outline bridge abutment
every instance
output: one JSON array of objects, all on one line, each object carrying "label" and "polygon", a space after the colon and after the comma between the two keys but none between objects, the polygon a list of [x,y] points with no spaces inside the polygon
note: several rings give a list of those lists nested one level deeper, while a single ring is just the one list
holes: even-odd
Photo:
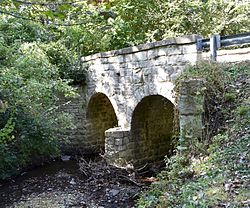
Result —
[{"label": "bridge abutment", "polygon": [[180,139],[182,140],[186,140],[190,138],[195,138],[199,140],[201,140],[204,136],[205,129],[204,118],[204,113],[205,111],[204,106],[204,102],[205,80],[201,79],[187,79],[181,82],[178,106],[179,112],[180,134]]}]

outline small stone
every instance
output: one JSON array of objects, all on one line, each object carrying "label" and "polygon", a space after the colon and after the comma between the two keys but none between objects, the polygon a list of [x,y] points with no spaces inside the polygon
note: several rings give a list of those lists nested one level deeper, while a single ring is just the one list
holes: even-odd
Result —
[{"label": "small stone", "polygon": [[112,189],[109,191],[112,196],[117,196],[115,195],[119,194],[120,191],[115,189]]},{"label": "small stone", "polygon": [[62,161],[65,162],[69,161],[71,157],[71,156],[66,155],[62,155],[61,158]]},{"label": "small stone", "polygon": [[231,184],[225,184],[225,186],[224,187],[226,192],[230,191]]},{"label": "small stone", "polygon": [[76,185],[75,179],[73,177],[69,183],[72,185]]}]

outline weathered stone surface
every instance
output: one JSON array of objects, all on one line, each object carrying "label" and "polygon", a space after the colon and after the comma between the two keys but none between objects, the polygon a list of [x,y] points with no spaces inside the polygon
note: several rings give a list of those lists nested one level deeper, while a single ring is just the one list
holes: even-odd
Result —
[{"label": "weathered stone surface", "polygon": [[91,60],[95,60],[99,58],[106,58],[121,55],[127,54],[131,54],[140,51],[149,50],[160,47],[166,47],[174,45],[181,45],[192,44],[196,43],[197,39],[200,39],[201,37],[202,36],[194,35],[187,35],[185,36],[173,38],[170,38],[160,41],[149,43],[144,44],[140,45],[112,51],[100,53],[92,55],[85,57],[82,58],[82,62],[87,62]]},{"label": "weathered stone surface", "polygon": [[204,103],[204,85],[205,81],[202,79],[188,79],[183,81],[182,80],[180,91],[179,101],[178,103],[180,126],[181,138],[184,139],[193,137],[197,138],[202,139],[203,135],[203,130],[204,123],[203,125]]},{"label": "weathered stone surface", "polygon": [[180,115],[180,126],[181,138],[184,139],[194,138],[201,139],[203,138],[204,125],[202,121],[202,114],[198,114],[196,115]]},{"label": "weathered stone surface", "polygon": [[[62,137],[62,139],[68,138],[67,142],[64,146],[71,147],[71,149],[79,149],[80,146],[86,153],[88,149],[98,151],[105,148],[105,154],[111,163],[115,163],[126,164],[126,161],[132,160],[139,163],[141,162],[152,161],[161,158],[171,150],[171,137],[172,133],[174,109],[178,108],[179,114],[179,122],[182,138],[193,136],[200,138],[202,137],[203,129],[202,116],[204,112],[203,105],[204,100],[203,93],[203,80],[187,80],[182,83],[178,99],[176,99],[177,94],[174,90],[176,78],[184,71],[187,64],[194,64],[203,58],[202,53],[197,51],[196,46],[196,41],[198,37],[194,35],[177,38],[172,38],[165,40],[108,52],[100,53],[82,58],[82,66],[87,69],[87,86],[85,90],[81,89],[80,97],[72,101],[61,109],[73,113],[76,125],[76,129],[67,131]],[[222,60],[235,55],[227,51],[218,58]],[[249,50],[245,51],[237,50],[237,54],[248,56]]]},{"label": "weathered stone surface", "polygon": [[[130,130],[128,129],[124,129],[120,127],[115,127],[117,128],[112,128],[105,131],[105,157],[112,163],[116,165],[120,165],[121,161],[125,161],[130,159],[131,155],[129,155],[131,152],[128,145],[129,143],[130,134]],[[111,143],[110,141],[115,141]],[[122,159],[121,157],[122,155]]]}]

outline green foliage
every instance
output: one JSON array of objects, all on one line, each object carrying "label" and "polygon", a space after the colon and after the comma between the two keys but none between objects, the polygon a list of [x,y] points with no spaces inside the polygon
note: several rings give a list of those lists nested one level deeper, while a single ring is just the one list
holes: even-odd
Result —
[{"label": "green foliage", "polygon": [[[25,28],[17,24],[10,25],[20,31],[19,36],[16,34],[10,36],[12,40],[21,39],[31,41],[39,40],[43,41],[60,39],[74,55],[86,55],[104,51],[116,49],[151,41],[161,40],[168,37],[174,37],[189,34],[199,34],[207,38],[211,34],[218,34],[222,35],[239,33],[249,31],[249,18],[250,4],[247,2],[227,1],[219,0],[221,1],[210,0],[206,1],[198,0],[189,1],[183,0],[165,1],[167,0],[150,0],[146,1],[140,0],[120,0],[102,1],[103,3],[96,3],[84,1],[79,1],[73,4],[63,4],[63,2],[54,5],[52,11],[51,6],[46,5],[47,1],[43,4],[31,5],[24,5],[20,2],[10,1],[5,0],[1,8],[4,12],[13,13],[25,19],[30,19],[33,23],[26,24]],[[32,34],[33,39],[26,36]],[[13,17],[13,22],[17,21]]]},{"label": "green foliage", "polygon": [[158,189],[154,190],[155,189],[151,190],[143,195],[143,198],[139,199],[138,204],[138,208],[153,207],[159,202],[159,197],[162,196],[163,193],[159,190]]},{"label": "green foliage", "polygon": [[[58,150],[55,144],[57,132],[70,126],[69,115],[55,113],[58,99],[57,95],[61,93],[67,96],[74,96],[75,92],[69,84],[85,84],[85,72],[80,64],[80,57],[99,52],[121,48],[151,41],[159,40],[170,37],[196,33],[207,37],[214,32],[223,35],[249,31],[250,27],[249,16],[250,4],[243,1],[222,1],[209,0],[205,1],[199,0],[192,1],[178,0],[113,0],[100,2],[96,1],[78,1],[73,4],[42,0],[42,4],[25,4],[20,1],[2,0],[0,7],[0,99],[0,119],[1,145],[0,158],[8,158],[2,162],[3,168],[1,174],[7,173],[8,168],[12,169],[19,161],[23,164],[35,155],[50,155]],[[188,68],[186,76],[203,76],[206,80],[207,101],[213,100],[215,102],[207,102],[207,108],[211,115],[209,122],[208,131],[214,130],[210,136],[215,134],[223,119],[217,112],[225,112],[221,107],[224,101],[233,103],[240,95],[235,96],[234,91],[226,91],[225,86],[225,76],[231,80],[237,79],[239,73],[250,68],[246,67],[230,66],[226,74],[215,64],[211,63]],[[168,163],[168,167],[176,178],[178,174],[190,174],[188,168],[181,173],[184,158],[177,153]],[[235,110],[242,119],[238,122],[247,122],[246,118],[248,107],[245,105]],[[192,151],[199,153],[209,142],[204,144],[197,140],[192,143]],[[185,153],[188,160],[192,157],[188,153],[187,144],[179,144],[179,151]]]},{"label": "green foliage", "polygon": [[0,179],[5,179],[7,178],[15,173],[16,173],[16,169],[18,166],[18,162],[16,154],[13,150],[8,147],[8,145],[0,143]]},{"label": "green foliage", "polygon": [[0,30],[1,31],[0,36],[4,40],[7,45],[10,45],[16,43],[26,42],[43,41],[47,41],[51,39],[49,32],[47,31],[45,27],[38,23],[34,22],[25,21],[20,19],[10,18],[6,16],[1,15],[1,19]]},{"label": "green foliage", "polygon": [[203,78],[206,82],[206,86],[208,91],[212,90],[214,93],[223,92],[225,88],[225,80],[226,76],[224,72],[224,70],[225,66],[214,62],[200,62],[193,66],[191,65],[186,68],[184,72],[176,81],[176,84],[178,87],[180,80],[191,78]]},{"label": "green foliage", "polygon": [[13,142],[15,139],[15,135],[14,137],[13,133],[15,126],[15,122],[13,121],[13,117],[10,117],[5,125],[1,130],[0,128],[0,144],[7,144]]},{"label": "green foliage", "polygon": [[237,110],[237,114],[240,116],[244,116],[248,114],[249,117],[250,107],[250,106],[240,106],[235,110]]},{"label": "green foliage", "polygon": [[226,94],[225,92],[224,98],[225,96],[225,101],[228,102],[233,102],[236,98],[236,94],[232,92],[227,92]]},{"label": "green foliage", "polygon": [[117,13],[117,17],[114,21],[113,28],[110,30],[113,31],[113,39],[116,44],[123,47],[127,45],[135,45],[139,43],[160,40],[169,37],[174,37],[189,34],[199,34],[207,38],[211,34],[219,34],[223,35],[249,31],[249,3],[229,1],[216,1],[212,0],[206,1],[190,1],[180,0],[171,1],[159,0],[155,1],[131,0],[122,0],[120,1],[115,1],[114,5],[112,9]]},{"label": "green foliage", "polygon": [[[0,28],[4,33],[0,32],[0,54],[1,58],[0,69],[0,100],[1,104],[0,119],[0,179],[4,179],[14,173],[19,169],[36,158],[53,157],[59,153],[58,144],[58,134],[66,129],[72,127],[70,115],[63,113],[57,111],[57,104],[60,93],[68,97],[75,97],[76,93],[73,87],[69,85],[70,80],[67,80],[66,71],[73,66],[70,58],[71,54],[63,45],[59,48],[58,41],[53,42],[46,28],[40,24],[11,18],[1,15]],[[58,69],[65,63],[64,74]],[[57,63],[56,58],[60,58]],[[54,50],[50,49],[54,47]],[[51,55],[53,50],[53,56]]]}]

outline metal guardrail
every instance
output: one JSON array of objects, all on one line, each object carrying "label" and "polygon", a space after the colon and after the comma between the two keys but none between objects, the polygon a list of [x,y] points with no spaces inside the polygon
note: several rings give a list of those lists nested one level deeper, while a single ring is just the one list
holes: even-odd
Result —
[{"label": "metal guardrail", "polygon": [[217,53],[217,49],[220,48],[230,46],[235,46],[245,44],[250,44],[250,32],[246,33],[243,33],[241,34],[222,36],[218,35],[213,35],[209,38],[211,39],[198,39],[197,42],[197,50],[202,50],[211,48],[210,49],[210,54],[211,60],[212,60],[216,61]]}]

